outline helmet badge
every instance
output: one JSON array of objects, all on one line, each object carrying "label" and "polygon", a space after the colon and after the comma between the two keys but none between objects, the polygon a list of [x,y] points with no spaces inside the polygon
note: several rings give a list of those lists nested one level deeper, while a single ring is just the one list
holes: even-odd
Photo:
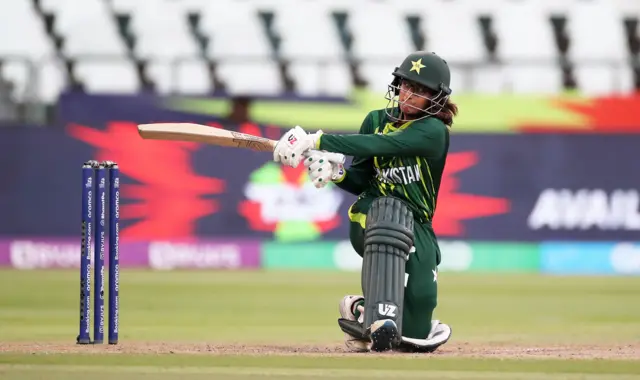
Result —
[{"label": "helmet badge", "polygon": [[416,61],[411,61],[412,65],[412,69],[411,67],[410,71],[416,71],[418,75],[419,73],[420,75],[420,70],[426,66],[422,64],[422,58],[421,58]]}]

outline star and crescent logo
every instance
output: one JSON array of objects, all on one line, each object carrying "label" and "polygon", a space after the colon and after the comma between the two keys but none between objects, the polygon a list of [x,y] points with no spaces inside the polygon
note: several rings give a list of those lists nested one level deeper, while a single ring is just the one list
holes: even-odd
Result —
[{"label": "star and crescent logo", "polygon": [[421,61],[422,60],[421,58],[416,61],[411,61],[412,63],[412,69],[411,67],[410,71],[415,71],[419,74],[420,74],[420,70],[425,67],[427,66],[423,65]]}]

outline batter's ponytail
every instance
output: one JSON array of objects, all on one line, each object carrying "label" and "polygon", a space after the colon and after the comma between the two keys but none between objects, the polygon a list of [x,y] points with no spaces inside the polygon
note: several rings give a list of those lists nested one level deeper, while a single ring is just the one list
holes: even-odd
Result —
[{"label": "batter's ponytail", "polygon": [[441,111],[434,116],[436,118],[440,120],[449,127],[452,127],[454,118],[458,113],[458,108],[456,104],[452,102],[450,98],[449,98],[444,106]]}]

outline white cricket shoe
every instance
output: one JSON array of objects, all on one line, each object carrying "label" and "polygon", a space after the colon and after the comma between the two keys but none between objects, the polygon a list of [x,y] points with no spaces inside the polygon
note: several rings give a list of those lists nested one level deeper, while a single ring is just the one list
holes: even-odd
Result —
[{"label": "white cricket shoe", "polygon": [[[360,322],[360,324],[364,323],[364,306],[358,306],[361,315],[357,319],[354,312],[354,305],[359,302],[364,300],[364,297],[360,295],[347,295],[340,301],[339,310],[341,317],[348,320]],[[347,333],[344,333],[345,337],[345,345],[348,350],[352,352],[369,352],[369,343],[363,340],[357,338]]]},{"label": "white cricket shoe", "polygon": [[419,352],[426,352],[428,353],[436,351],[436,349],[446,343],[450,338],[452,334],[452,330],[449,325],[442,323],[438,320],[432,320],[430,333],[428,335],[425,339],[418,339],[403,337],[401,339],[404,344]]}]

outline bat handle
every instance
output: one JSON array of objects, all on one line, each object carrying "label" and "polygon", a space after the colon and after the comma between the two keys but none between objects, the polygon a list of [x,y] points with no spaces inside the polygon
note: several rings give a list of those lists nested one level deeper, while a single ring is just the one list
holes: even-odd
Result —
[{"label": "bat handle", "polygon": [[[330,152],[323,152],[323,153],[327,158],[330,162],[337,164],[344,164],[346,159],[346,158],[343,154]],[[303,155],[307,157],[312,153],[318,150],[311,150]]]}]

